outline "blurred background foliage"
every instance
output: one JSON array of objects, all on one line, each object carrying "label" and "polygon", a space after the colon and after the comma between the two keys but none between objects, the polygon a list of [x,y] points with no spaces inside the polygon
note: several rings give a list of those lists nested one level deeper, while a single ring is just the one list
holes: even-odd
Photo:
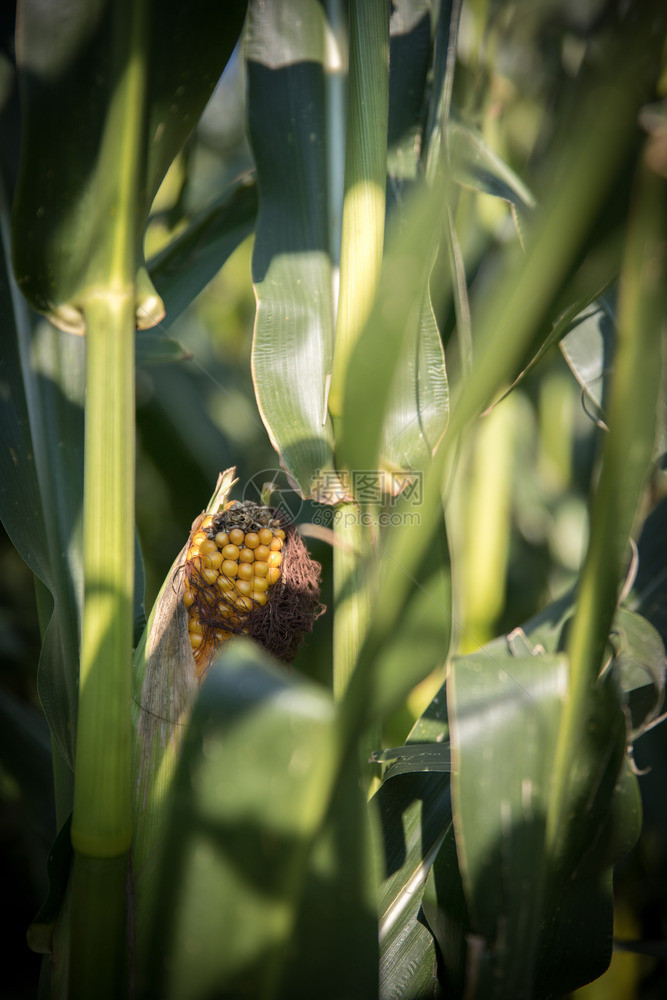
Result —
[{"label": "blurred background foliage", "polygon": [[[454,582],[454,652],[470,652],[531,616],[575,582],[588,538],[587,507],[594,462],[603,433],[560,349],[554,345],[516,388],[473,428],[459,464],[447,519],[454,564],[466,569]],[[176,363],[140,364],[137,375],[137,522],[146,572],[145,606],[149,609],[196,515],[204,508],[219,470],[235,464],[239,477],[238,494],[260,474],[281,476],[254,400],[250,363],[254,302],[250,272],[252,239],[247,238],[188,309],[152,335],[180,345],[186,358]],[[614,25],[614,5],[602,0],[553,0],[492,3],[488,0],[469,0],[463,5],[453,104],[528,185],[539,189],[558,121],[566,123],[583,57],[593,58]],[[580,997],[657,1000],[667,994],[667,729],[660,725],[637,741],[635,757],[638,766],[651,765],[640,777],[645,823],[639,843],[617,871],[616,937],[652,941],[653,954],[639,956],[618,950],[605,978],[580,991]],[[244,67],[238,51],[220,82],[197,129],[170,170],[155,201],[146,237],[146,256],[149,260],[240,175],[253,168],[245,132]],[[19,998],[35,996],[40,957],[28,952],[23,933],[46,894],[45,860],[54,831],[48,782],[42,790],[43,814],[27,808],[15,775],[0,769],[0,877],[12,909],[11,935],[4,938],[9,961],[3,965],[2,996]],[[38,708],[35,678],[40,645],[32,575],[3,532],[0,536],[0,683],[7,696],[22,706],[49,751],[48,733]],[[478,296],[494,272],[495,249],[514,237],[518,221],[508,203],[462,186],[457,206],[456,226],[471,293]],[[320,619],[294,666],[330,685],[331,615]],[[418,687],[385,728],[384,745],[400,744],[443,680],[440,672]],[[451,377],[461,365],[454,331],[456,314],[453,301],[446,301],[439,317]],[[323,566],[324,603],[331,603],[331,549],[322,540],[309,539],[309,548]],[[626,206],[614,206],[599,221],[612,233]],[[302,525],[316,518],[315,505],[294,499]],[[665,639],[665,608],[658,607],[649,616]],[[654,501],[665,494],[664,471],[653,482]],[[0,742],[11,739],[0,719]]]}]

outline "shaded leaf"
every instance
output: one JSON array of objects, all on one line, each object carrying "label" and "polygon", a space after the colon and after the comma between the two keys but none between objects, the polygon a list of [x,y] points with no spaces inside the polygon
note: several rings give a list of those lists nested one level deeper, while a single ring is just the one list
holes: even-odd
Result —
[{"label": "shaded leaf", "polygon": [[220,269],[231,254],[254,229],[257,211],[257,191],[255,177],[251,174],[243,177],[229,188],[211,205],[192,219],[185,230],[148,262],[148,270],[165,307],[166,322],[170,325],[204,288]]},{"label": "shaded leaf", "polygon": [[603,417],[605,409],[608,380],[611,371],[615,333],[615,322],[613,309],[609,297],[601,296],[575,317],[568,326],[568,332],[560,339],[559,346],[568,365],[587,398],[593,415]]},{"label": "shaded leaf", "polygon": [[[243,642],[233,642],[207,677],[190,723],[178,769],[163,860],[159,896],[154,914],[152,944],[144,995],[186,998],[218,996],[283,997],[307,995],[316,981],[318,996],[366,998],[376,991],[376,923],[365,871],[364,805],[354,781],[338,780],[334,708],[329,694],[271,664],[258,650]],[[328,947],[314,947],[313,936]]]},{"label": "shaded leaf", "polygon": [[[637,784],[624,766],[625,726],[618,699],[609,685],[600,685],[586,740],[576,748],[580,798],[558,868],[546,848],[545,834],[550,788],[563,693],[567,685],[567,662],[563,656],[518,657],[483,651],[454,661],[448,700],[454,761],[453,788],[457,848],[473,934],[480,936],[479,949],[474,959],[477,977],[476,997],[543,997],[566,992],[601,974],[609,961],[611,945],[611,867],[631,847],[638,834],[640,813]],[[583,927],[592,928],[582,944]]]},{"label": "shaded leaf", "polygon": [[448,142],[450,147],[454,179],[459,183],[502,199],[522,208],[534,208],[537,200],[519,177],[488,144],[480,132],[473,126],[453,117],[448,122]]},{"label": "shaded leaf", "polygon": [[[104,277],[112,231],[106,223],[116,210],[119,163],[129,154],[119,136],[126,123],[115,120],[123,88],[133,88],[135,125],[145,137],[145,157],[133,233],[123,234],[138,263],[136,278],[136,317],[138,327],[153,326],[164,312],[143,263],[143,232],[152,200],[174,156],[195,125],[237,41],[245,12],[245,3],[234,2],[223,11],[202,1],[186,9],[179,4],[119,5],[100,0],[94,4],[79,0],[57,11],[34,0],[25,0],[17,33],[17,60],[22,88],[22,156],[14,210],[14,265],[20,287],[35,308],[50,314],[62,328],[82,333],[81,304],[88,290]],[[128,53],[137,48],[132,72]]]}]

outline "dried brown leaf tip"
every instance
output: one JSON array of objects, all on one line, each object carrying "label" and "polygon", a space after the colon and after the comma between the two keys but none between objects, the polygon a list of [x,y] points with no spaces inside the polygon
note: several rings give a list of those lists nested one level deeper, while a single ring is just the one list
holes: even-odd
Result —
[{"label": "dried brown leaf tip", "polygon": [[320,565],[311,558],[297,529],[275,509],[248,501],[231,501],[214,514],[202,515],[194,522],[186,550],[184,603],[188,611],[190,641],[200,682],[204,679],[215,654],[222,644],[233,635],[244,634],[256,640],[277,658],[289,663],[294,658],[305,633],[311,630],[315,619],[325,610],[319,600]]}]

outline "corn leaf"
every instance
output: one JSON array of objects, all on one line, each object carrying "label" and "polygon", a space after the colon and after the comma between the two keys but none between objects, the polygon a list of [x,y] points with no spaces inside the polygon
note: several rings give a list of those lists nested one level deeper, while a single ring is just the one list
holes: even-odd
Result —
[{"label": "corn leaf", "polygon": [[645,618],[655,627],[662,639],[667,645],[667,499],[663,499],[648,516],[644,523],[637,543],[639,563],[630,602],[631,609]]},{"label": "corn leaf", "polygon": [[272,997],[310,996],[315,982],[318,997],[371,996],[377,991],[376,926],[373,895],[368,879],[364,805],[348,765],[338,757],[335,713],[330,695],[274,665],[254,647],[235,641],[223,653],[203,686],[189,726],[177,772],[169,826],[165,840],[159,893],[154,914],[152,943],[142,995],[184,998],[242,995]]},{"label": "corn leaf", "polygon": [[[401,774],[390,767],[385,774],[382,785],[371,801],[381,827],[384,867],[379,896],[380,997],[431,997],[440,995],[436,986],[438,959],[434,938],[425,925],[421,914],[424,896],[434,860],[444,855],[446,843],[453,842],[449,774]],[[415,725],[406,742],[405,754],[419,753],[424,744],[442,748],[446,747],[447,721],[443,689]]]},{"label": "corn leaf", "polygon": [[443,839],[451,828],[451,803],[448,778],[443,775],[413,775],[385,780],[373,799],[373,808],[377,810],[382,833],[383,878],[379,894],[380,998],[415,998],[439,996],[434,991],[437,975],[438,956],[433,937],[420,918],[423,891],[434,859],[442,849]]},{"label": "corn leaf", "polygon": [[601,296],[575,317],[559,344],[561,352],[586,397],[593,415],[604,418],[608,380],[612,365],[615,324],[614,310],[611,303],[607,297]]},{"label": "corn leaf", "polygon": [[[611,867],[629,849],[638,835],[640,810],[636,781],[624,766],[625,724],[619,701],[610,686],[601,685],[590,740],[578,747],[577,766],[590,794],[580,812],[565,866],[555,871],[545,838],[550,779],[553,768],[563,691],[567,682],[567,663],[563,655],[513,656],[507,647],[504,653],[484,651],[454,662],[448,698],[454,766],[452,784],[458,854],[473,934],[480,936],[480,950],[474,958],[478,979],[476,996],[510,997],[547,996],[542,981],[558,992],[566,992],[599,975],[609,962],[611,942]],[[597,928],[584,942],[578,927]]]},{"label": "corn leaf", "polygon": [[[377,602],[366,639],[360,651],[356,669],[348,686],[343,707],[343,719],[351,734],[361,732],[396,708],[414,686],[445,661],[451,632],[451,584],[446,534],[443,521],[438,522],[433,540],[420,562],[407,568],[401,556],[397,558],[392,547],[396,535],[405,537],[408,530],[430,530],[434,512],[425,508],[422,495],[406,492],[392,512],[396,526],[387,529],[378,570],[377,592],[382,594],[382,600]],[[400,605],[395,596],[400,592]]]},{"label": "corn leaf", "polygon": [[[3,391],[0,395],[0,517],[13,544],[53,598],[52,606],[43,610],[43,641],[38,678],[38,692],[54,737],[66,762],[73,763],[73,732],[71,723],[76,716],[81,596],[81,529],[83,426],[82,408],[84,363],[83,344],[78,338],[64,337],[45,323],[32,330],[31,317],[7,269],[6,243],[3,247],[4,266],[0,274],[0,295],[3,314],[1,365]],[[3,234],[8,234],[5,216]]]},{"label": "corn leaf", "polygon": [[454,179],[460,184],[502,199],[524,209],[533,209],[537,201],[523,181],[517,175],[488,144],[480,132],[471,125],[457,118],[451,118],[448,125],[448,141],[451,152]]},{"label": "corn leaf", "polygon": [[169,325],[179,316],[217,273],[231,254],[254,229],[257,211],[257,190],[254,175],[247,175],[223,192],[215,202],[193,218],[186,229],[148,262],[148,269],[152,280],[163,301]]},{"label": "corn leaf", "polygon": [[[117,81],[114,51],[123,50],[129,63],[131,51],[129,4],[125,4],[125,18],[104,1],[93,5],[81,0],[57,11],[34,0],[24,0],[17,35],[17,59],[22,88],[23,149],[14,213],[14,265],[20,287],[35,308],[52,316],[60,327],[80,333],[85,328],[80,309],[87,293],[104,274],[111,228],[107,226],[115,195],[113,177],[119,149],[104,147],[105,123],[114,112],[113,96]],[[237,40],[246,6],[238,1],[222,11],[203,2],[189,6],[143,3],[150,42],[146,107],[135,111],[143,118],[146,139],[144,179],[133,237],[137,261],[143,262],[143,232],[152,200],[175,154],[192,130]],[[163,316],[163,308],[142,262],[136,275],[136,320],[139,327],[151,327]],[[124,27],[128,38],[114,40],[113,24]],[[194,61],[199,69],[194,79],[190,70]]]},{"label": "corn leaf", "polygon": [[[328,182],[326,120],[326,24],[323,6],[315,0],[301,0],[296,4],[283,1],[269,5],[251,2],[247,30],[248,120],[257,173],[260,198],[252,267],[257,303],[252,360],[254,382],[259,410],[272,442],[288,472],[304,496],[334,501],[344,496],[333,470],[333,433],[326,411],[325,381],[332,364],[334,314],[327,199]],[[331,496],[318,496],[315,481],[319,471],[330,485]]]}]

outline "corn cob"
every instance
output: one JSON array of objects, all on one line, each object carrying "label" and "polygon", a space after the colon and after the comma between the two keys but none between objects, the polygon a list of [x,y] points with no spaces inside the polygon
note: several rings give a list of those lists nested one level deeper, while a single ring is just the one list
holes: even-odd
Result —
[{"label": "corn cob", "polygon": [[315,617],[324,610],[319,604],[319,565],[310,558],[297,531],[275,509],[250,502],[231,501],[214,514],[201,515],[193,524],[185,557],[185,583],[183,600],[188,612],[188,631],[198,679],[203,680],[219,647],[233,635],[246,634],[256,639],[279,658],[289,662],[295,654],[304,632],[310,630]]}]

